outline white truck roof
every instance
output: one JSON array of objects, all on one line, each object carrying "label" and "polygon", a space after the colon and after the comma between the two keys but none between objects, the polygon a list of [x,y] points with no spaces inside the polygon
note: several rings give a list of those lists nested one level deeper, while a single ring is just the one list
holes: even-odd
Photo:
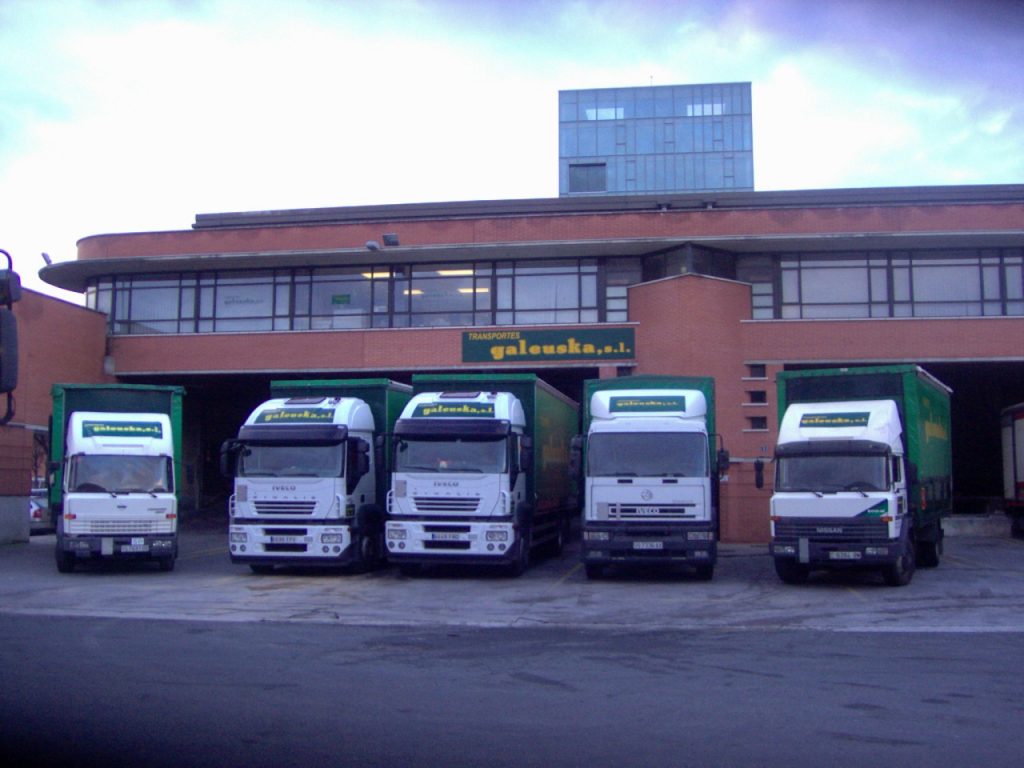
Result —
[{"label": "white truck roof", "polygon": [[246,422],[247,426],[258,425],[262,426],[279,425],[317,424],[326,425],[332,424],[347,426],[350,431],[374,432],[374,420],[370,408],[362,399],[346,397],[308,397],[276,398],[265,401],[252,412]]},{"label": "white truck roof", "polygon": [[590,408],[590,432],[622,431],[694,431],[706,428],[707,403],[704,394],[698,390],[686,389],[617,389],[596,391],[591,397]]},{"label": "white truck roof", "polygon": [[900,436],[902,429],[896,402],[890,400],[870,401],[843,401],[819,403],[796,403],[788,406],[779,429],[778,444],[826,440],[861,440],[887,444],[894,450],[901,450]]},{"label": "white truck roof", "polygon": [[509,392],[428,392],[415,395],[406,405],[401,415],[401,419],[438,418],[455,418],[501,420],[507,421],[516,426],[525,426],[525,414],[520,400]]},{"label": "white truck roof", "polygon": [[69,419],[66,452],[71,455],[83,453],[96,454],[173,455],[173,438],[170,419],[166,413],[121,413],[78,411],[72,413]]}]

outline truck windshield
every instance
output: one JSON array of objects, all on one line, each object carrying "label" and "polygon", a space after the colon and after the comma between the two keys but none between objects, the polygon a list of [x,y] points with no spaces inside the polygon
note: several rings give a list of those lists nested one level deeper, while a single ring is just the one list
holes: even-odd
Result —
[{"label": "truck windshield", "polygon": [[492,474],[507,472],[507,443],[505,437],[486,439],[449,438],[445,439],[398,439],[396,447],[395,472],[463,472]]},{"label": "truck windshield", "polygon": [[590,436],[588,442],[587,474],[592,477],[621,476],[656,477],[705,477],[708,473],[706,436],[700,433],[598,433]]},{"label": "truck windshield", "polygon": [[144,456],[81,454],[72,457],[69,468],[68,487],[71,492],[94,492],[125,493],[134,492],[157,493],[169,492],[173,490],[172,462],[168,456]]},{"label": "truck windshield", "polygon": [[777,458],[776,479],[776,490],[786,492],[820,492],[831,493],[843,491],[885,491],[888,487],[887,461],[885,455],[857,455],[853,454],[833,455],[785,455]]},{"label": "truck windshield", "polygon": [[237,474],[244,477],[310,477],[337,478],[343,476],[345,451],[344,444],[332,445],[297,445],[255,444],[245,446],[240,457]]}]

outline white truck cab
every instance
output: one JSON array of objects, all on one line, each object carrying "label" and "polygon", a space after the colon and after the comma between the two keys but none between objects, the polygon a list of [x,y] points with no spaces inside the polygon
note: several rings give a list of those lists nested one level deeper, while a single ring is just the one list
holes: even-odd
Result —
[{"label": "white truck cab", "polygon": [[177,502],[174,485],[174,449],[170,417],[160,413],[121,413],[78,411],[69,416],[63,472],[63,503],[58,536],[57,565],[61,573],[72,570],[76,560],[98,557],[139,557],[156,559],[165,571],[173,568],[177,551]]},{"label": "white truck cab", "polygon": [[708,404],[704,392],[688,389],[601,389],[591,395],[584,475],[583,560],[588,578],[598,577],[605,566],[615,564],[683,564],[695,567],[700,578],[712,578],[716,552],[716,542],[707,418]]},{"label": "white truck cab", "polygon": [[906,542],[904,527],[911,525],[907,494],[908,482],[900,416],[893,400],[861,401],[791,404],[787,409],[781,422],[775,458],[776,465],[775,486],[771,502],[771,545],[779,577],[788,582],[802,582],[810,566],[851,565],[882,565],[897,560]]},{"label": "white truck cab", "polygon": [[528,460],[524,460],[526,416],[521,401],[510,392],[426,392],[415,395],[406,406],[395,428],[395,451],[391,489],[388,499],[387,539],[389,560],[414,567],[434,561],[489,563],[529,560],[529,543],[522,541],[515,512],[533,504],[535,499],[527,499]]},{"label": "white truck cab", "polygon": [[222,467],[226,474],[234,474],[234,492],[229,501],[229,545],[232,562],[247,564],[257,573],[269,572],[275,565],[370,564],[383,558],[383,511],[376,498],[374,442],[375,423],[369,405],[357,397],[318,396],[273,398],[257,406],[240,429],[237,439],[228,440],[222,450]]}]

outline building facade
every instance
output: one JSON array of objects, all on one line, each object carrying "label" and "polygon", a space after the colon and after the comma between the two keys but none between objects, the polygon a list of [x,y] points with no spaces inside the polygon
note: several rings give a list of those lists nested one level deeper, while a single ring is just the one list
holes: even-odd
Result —
[{"label": "building facade", "polygon": [[568,90],[559,92],[559,196],[640,194],[732,190],[754,189],[751,83],[709,84]]},{"label": "building facade", "polygon": [[[907,362],[921,365],[953,388],[954,489],[959,511],[980,512],[1000,495],[998,410],[1024,398],[1024,185],[564,198],[198,215],[192,230],[92,236],[79,241],[78,260],[42,268],[44,281],[85,294],[87,307],[71,307],[39,295],[17,305],[23,354],[35,356],[15,394],[36,411],[29,420],[44,425],[48,384],[61,380],[178,384],[186,387],[186,496],[196,508],[219,509],[228,487],[217,471],[218,446],[268,394],[270,379],[366,375],[407,381],[415,372],[532,370],[578,401],[584,379],[642,374],[705,375],[715,378],[718,433],[735,460],[722,487],[721,539],[757,543],[768,539],[768,489],[755,488],[753,462],[770,460],[777,430],[775,375],[788,368]],[[43,353],[50,335],[75,348],[75,364],[64,371],[62,357]],[[61,312],[33,310],[52,301]],[[0,429],[7,441],[18,427]]]}]

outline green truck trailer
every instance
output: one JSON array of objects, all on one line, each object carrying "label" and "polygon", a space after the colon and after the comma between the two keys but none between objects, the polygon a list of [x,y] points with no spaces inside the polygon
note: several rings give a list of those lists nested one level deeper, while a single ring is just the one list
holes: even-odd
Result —
[{"label": "green truck trailer", "polygon": [[712,579],[717,553],[719,494],[719,475],[728,465],[728,453],[716,450],[714,381],[709,377],[637,376],[620,378],[588,380],[584,384],[583,438],[580,445],[584,492],[583,499],[582,557],[588,578],[600,577],[608,565],[680,565],[694,568],[699,578]]},{"label": "green truck trailer", "polygon": [[781,372],[777,378],[780,426],[775,455],[775,485],[771,503],[771,550],[779,578],[788,583],[803,582],[811,569],[854,567],[880,569],[887,583],[896,587],[909,582],[916,566],[935,567],[939,563],[943,540],[942,518],[953,510],[950,429],[950,389],[914,364]]},{"label": "green truck trailer", "polygon": [[276,566],[341,565],[367,569],[384,561],[384,501],[390,484],[390,431],[411,394],[411,387],[384,378],[359,379],[271,381],[271,398],[256,407],[239,430],[238,436],[223,443],[221,454],[222,473],[234,478],[234,492],[229,500],[229,551],[232,562],[248,565],[256,573],[272,572]]},{"label": "green truck trailer", "polygon": [[560,552],[577,509],[576,486],[570,472],[570,444],[578,428],[578,405],[532,374],[415,375],[412,380],[414,394],[395,426],[395,457],[388,506],[387,538],[388,558],[408,573],[432,563],[500,564],[516,576],[526,570],[532,550],[545,544]]},{"label": "green truck trailer", "polygon": [[185,391],[181,387],[115,384],[103,385],[57,384],[52,387],[53,408],[50,426],[49,505],[56,527],[56,563],[60,572],[70,572],[78,562],[95,558],[139,558],[156,560],[164,571],[173,569],[178,549],[178,509],[182,472],[182,404]]}]

